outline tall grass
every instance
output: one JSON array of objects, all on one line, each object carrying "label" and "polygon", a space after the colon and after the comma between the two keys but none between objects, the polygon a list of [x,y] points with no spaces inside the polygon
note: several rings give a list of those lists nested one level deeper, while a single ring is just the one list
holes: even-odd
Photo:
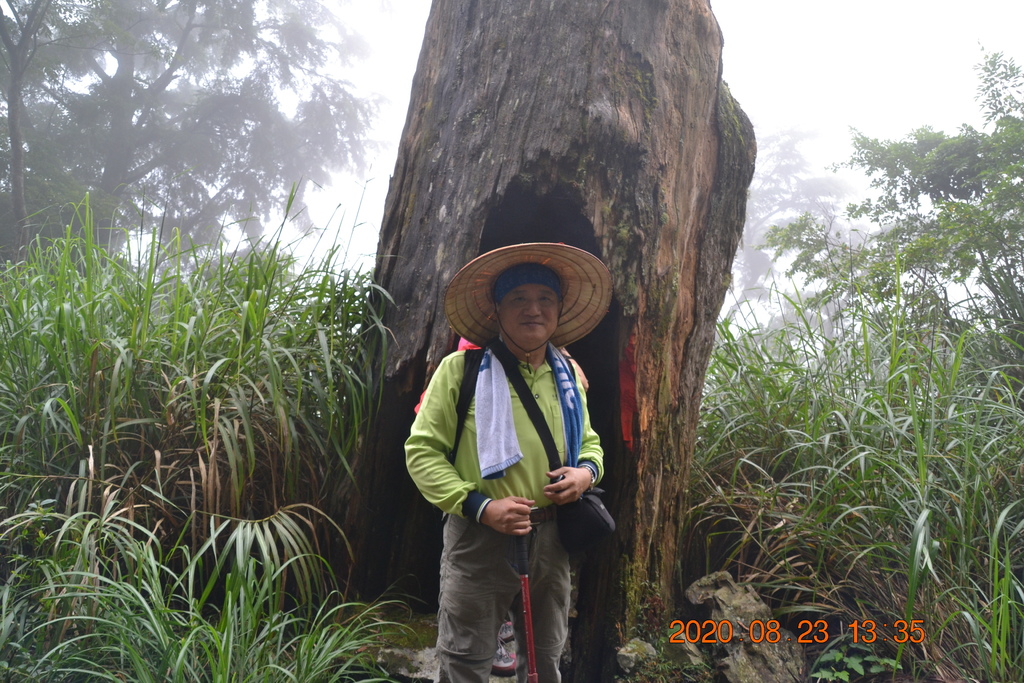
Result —
[{"label": "tall grass", "polygon": [[[187,526],[191,547],[202,544],[211,519],[270,519],[289,508],[288,523],[323,531],[327,521],[302,506],[318,508],[335,493],[360,426],[375,404],[371,357],[386,336],[377,313],[385,297],[364,274],[336,270],[334,250],[298,273],[293,260],[272,243],[238,256],[221,250],[184,249],[180,243],[161,245],[155,236],[141,252],[110,254],[91,242],[87,228],[84,236],[34,244],[24,263],[7,264],[0,276],[0,427],[0,514],[10,515],[44,499],[58,500],[79,511],[102,509],[104,500],[115,493],[130,517],[170,538]],[[81,220],[90,224],[86,206]]]},{"label": "tall grass", "polygon": [[780,615],[825,615],[836,643],[854,620],[923,620],[925,643],[873,642],[879,655],[900,659],[904,669],[992,681],[1016,681],[1024,667],[1024,549],[1019,542],[1024,525],[1024,510],[1019,501],[1024,479],[1024,415],[1016,383],[1002,369],[984,363],[992,346],[980,330],[955,334],[908,325],[899,300],[887,305],[865,306],[827,324],[796,300],[789,323],[769,330],[723,322],[709,373],[699,445],[691,540],[711,539],[695,552],[704,559],[703,570],[730,569],[770,597]]},{"label": "tall grass", "polygon": [[365,274],[339,269],[340,255],[334,248],[303,269],[275,243],[258,244],[242,253],[170,243],[129,241],[126,251],[111,254],[93,242],[88,203],[80,207],[81,230],[54,241],[36,240],[23,261],[0,266],[0,474],[0,663],[0,680],[336,681],[372,667],[363,654],[366,643],[388,632],[365,607],[344,602],[333,567],[322,557],[345,558],[345,539],[328,514],[337,505],[359,429],[376,407],[378,382],[371,362],[387,339],[379,315],[388,298]]},{"label": "tall grass", "polygon": [[[153,533],[110,508],[106,513],[84,512],[66,516],[39,508],[7,519],[0,526],[0,538],[10,547],[20,547],[0,592],[0,677],[7,681],[129,680],[142,682],[317,681],[387,680],[371,673],[377,669],[369,649],[395,630],[367,606],[346,603],[336,592],[321,601],[288,605],[285,576],[290,564],[308,559],[298,556],[279,564],[255,560],[255,536],[234,533],[227,522],[215,525],[203,546],[195,554],[182,542],[165,547]],[[238,563],[226,558],[229,549],[246,558]]]}]

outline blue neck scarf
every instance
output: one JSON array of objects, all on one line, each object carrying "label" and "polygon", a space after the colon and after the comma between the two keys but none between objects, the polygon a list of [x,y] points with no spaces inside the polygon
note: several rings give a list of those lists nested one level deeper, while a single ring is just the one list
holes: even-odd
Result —
[{"label": "blue neck scarf", "polygon": [[568,361],[550,342],[547,347],[547,360],[553,369],[557,393],[561,407],[563,428],[566,447],[566,465],[570,467],[577,467],[582,444],[583,426],[583,413],[584,407],[577,383]]}]

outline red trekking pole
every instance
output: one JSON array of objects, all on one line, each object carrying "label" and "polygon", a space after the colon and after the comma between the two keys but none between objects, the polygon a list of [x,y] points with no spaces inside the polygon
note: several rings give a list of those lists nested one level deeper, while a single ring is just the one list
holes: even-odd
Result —
[{"label": "red trekking pole", "polygon": [[526,647],[528,659],[528,672],[527,679],[528,683],[539,683],[538,675],[536,667],[536,661],[529,584],[529,553],[526,535],[514,536],[515,548],[515,564],[520,578],[526,640]]}]

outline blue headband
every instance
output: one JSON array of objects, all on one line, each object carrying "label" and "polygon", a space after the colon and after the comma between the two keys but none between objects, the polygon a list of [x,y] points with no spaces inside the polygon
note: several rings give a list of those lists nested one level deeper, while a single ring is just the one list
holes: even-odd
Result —
[{"label": "blue headband", "polygon": [[513,289],[526,284],[536,284],[545,286],[553,290],[560,300],[562,298],[561,285],[558,275],[548,267],[535,263],[521,263],[505,270],[496,279],[493,293],[495,302],[500,303],[505,296]]}]

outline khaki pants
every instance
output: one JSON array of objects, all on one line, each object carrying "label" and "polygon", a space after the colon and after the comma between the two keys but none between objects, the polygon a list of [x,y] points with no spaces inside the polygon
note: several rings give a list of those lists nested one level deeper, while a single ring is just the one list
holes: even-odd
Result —
[{"label": "khaki pants", "polygon": [[[526,683],[527,659],[519,576],[509,561],[514,557],[513,538],[476,522],[450,514],[445,524],[440,579],[438,655],[441,666],[441,680],[453,683],[487,683],[497,644],[497,630],[510,609],[516,615],[517,675],[519,683]],[[537,669],[541,683],[557,683],[561,680],[558,665],[567,635],[570,583],[568,555],[558,539],[557,524],[551,520],[534,527],[528,538],[530,550],[530,590]]]}]

